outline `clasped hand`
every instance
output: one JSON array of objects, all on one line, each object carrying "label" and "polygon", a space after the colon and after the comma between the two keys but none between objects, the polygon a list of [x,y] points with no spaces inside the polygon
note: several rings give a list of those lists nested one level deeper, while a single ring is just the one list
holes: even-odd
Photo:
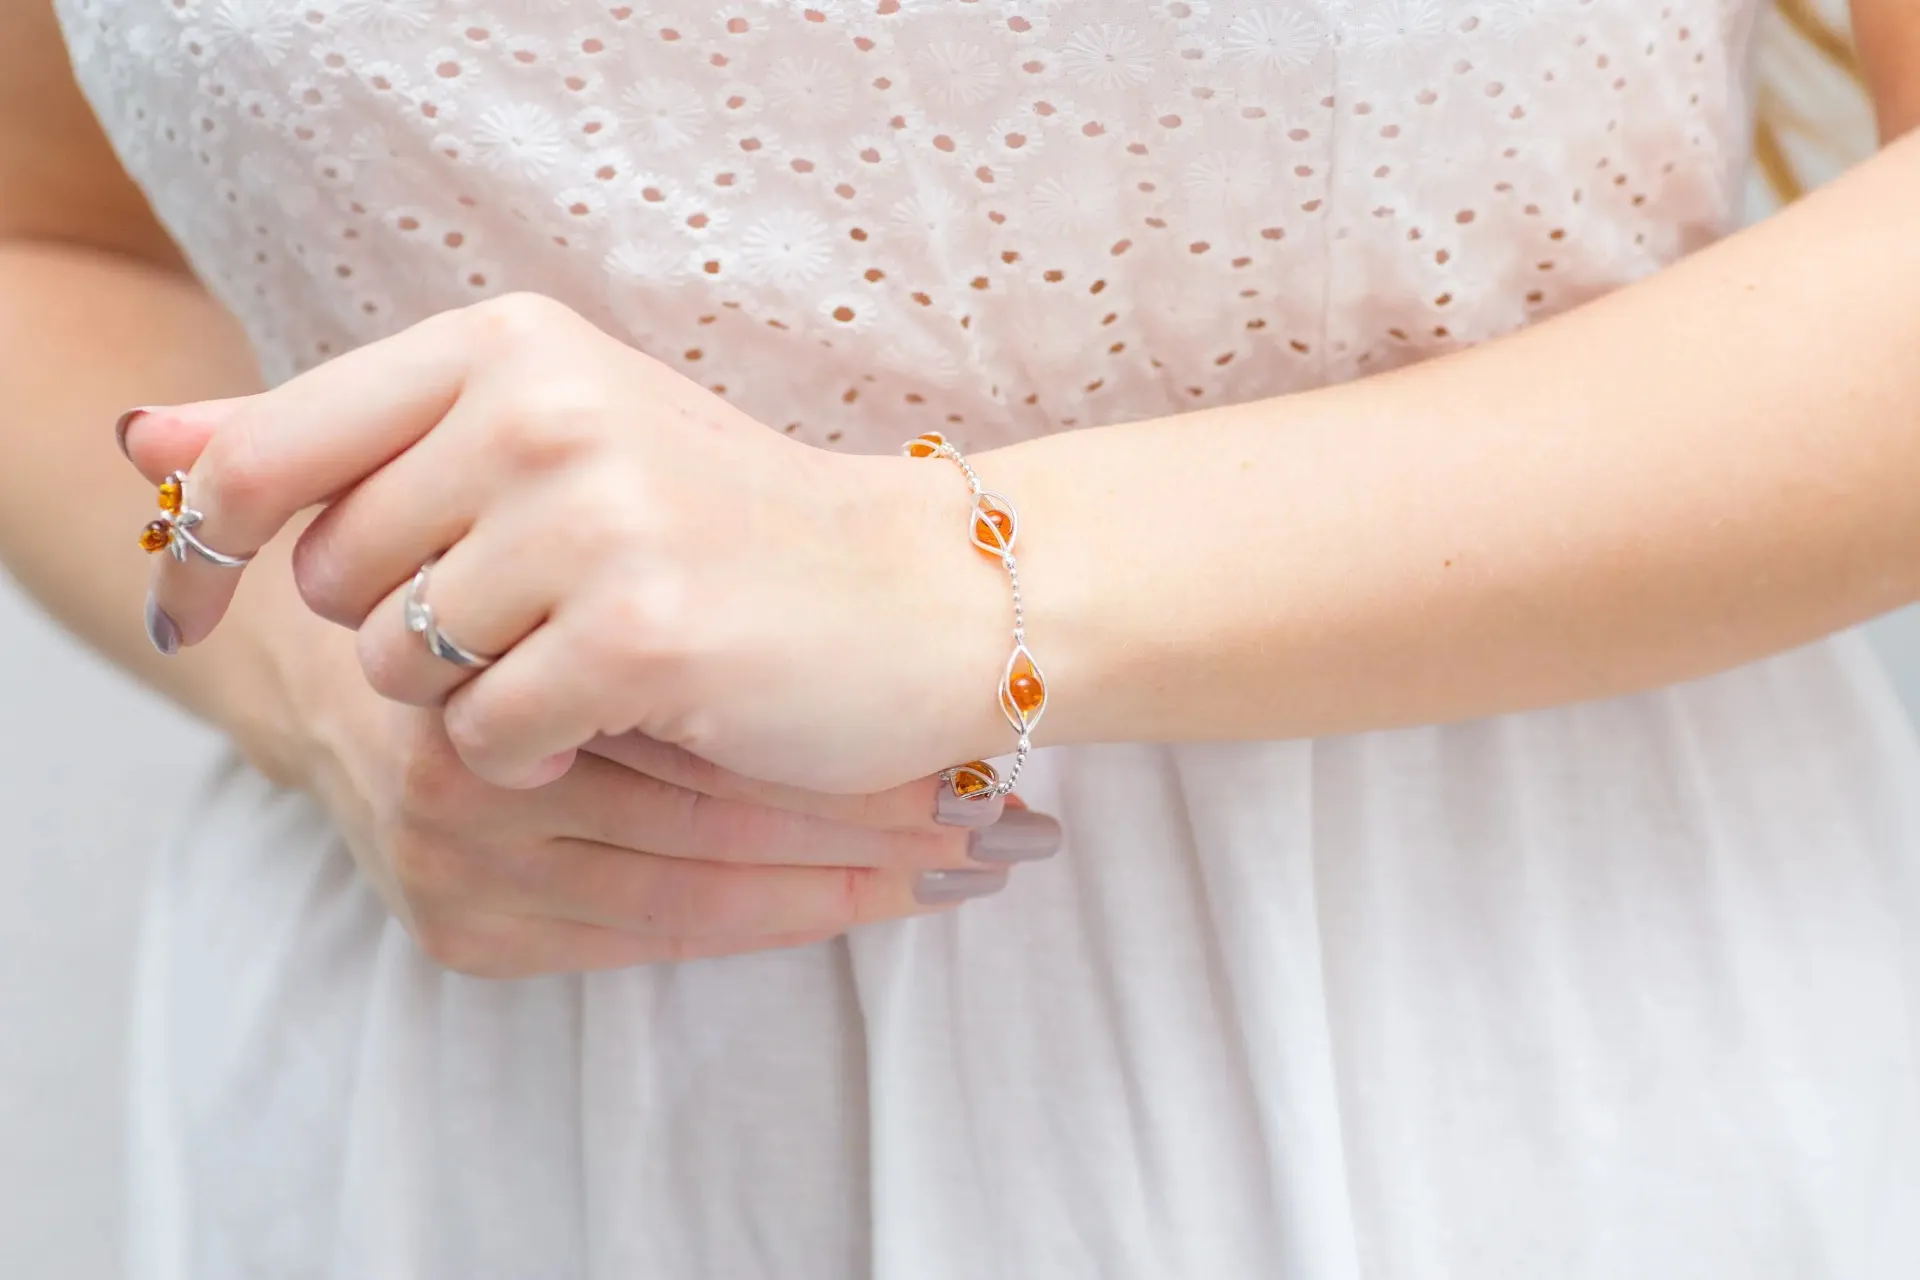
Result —
[{"label": "clasped hand", "polygon": [[[348,629],[368,688],[437,722],[433,731],[386,733],[458,759],[467,808],[553,807],[537,796],[565,780],[606,783],[613,768],[656,796],[621,828],[567,833],[575,858],[554,858],[551,837],[529,829],[488,866],[467,867],[457,832],[435,843],[432,876],[393,875],[389,900],[419,935],[457,938],[430,951],[473,972],[534,972],[738,949],[830,934],[852,924],[940,904],[918,877],[1045,855],[1057,844],[1058,826],[1017,806],[966,811],[933,778],[942,768],[1008,747],[993,695],[1004,632],[1002,584],[966,541],[968,494],[949,469],[897,457],[838,455],[792,441],[548,299],[516,295],[437,316],[254,396],[145,412],[127,429],[126,448],[149,480],[183,469],[201,540],[233,556],[254,552],[308,508],[323,507],[292,548],[299,595],[317,615]],[[211,634],[229,605],[241,572],[187,558],[156,557],[153,597],[189,646]],[[589,959],[551,934],[502,961],[470,924],[481,915],[680,939],[651,949],[600,938]],[[848,827],[837,858],[831,828],[807,828],[805,850],[693,835],[693,824],[660,822],[661,806],[701,809],[700,797],[737,836],[754,832],[750,809]],[[476,672],[436,657],[406,625],[401,598],[416,569],[435,560],[426,597],[447,636],[497,661]],[[799,866],[825,877],[838,865],[893,891],[802,893],[792,878]],[[727,885],[688,911],[687,883],[662,884],[662,860],[716,885],[711,862],[727,867]],[[395,865],[390,812],[380,821],[383,867]],[[980,858],[996,829],[1008,849]],[[388,810],[425,803],[401,791]],[[608,850],[637,854],[624,873]],[[760,828],[794,834],[779,818]]]}]

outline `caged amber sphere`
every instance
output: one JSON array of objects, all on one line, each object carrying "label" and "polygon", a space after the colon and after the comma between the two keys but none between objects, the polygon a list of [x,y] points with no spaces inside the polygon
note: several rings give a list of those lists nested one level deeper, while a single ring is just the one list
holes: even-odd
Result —
[{"label": "caged amber sphere", "polygon": [[974,533],[977,542],[989,547],[997,546],[1004,549],[1010,546],[1013,534],[1013,522],[1011,516],[1003,510],[983,506],[975,520]]},{"label": "caged amber sphere", "polygon": [[997,783],[997,775],[991,766],[983,761],[974,761],[957,767],[951,773],[950,784],[956,796],[965,798],[977,795],[988,790]]},{"label": "caged amber sphere", "polygon": [[1009,675],[1004,697],[1029,721],[1044,705],[1046,698],[1046,691],[1042,680],[1030,661],[1023,658]]}]

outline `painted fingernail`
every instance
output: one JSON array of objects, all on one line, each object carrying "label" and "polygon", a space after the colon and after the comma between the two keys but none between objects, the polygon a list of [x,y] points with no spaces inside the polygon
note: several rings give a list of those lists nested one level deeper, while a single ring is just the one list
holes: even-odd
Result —
[{"label": "painted fingernail", "polygon": [[987,800],[969,799],[955,794],[949,784],[942,782],[937,789],[935,820],[939,824],[960,827],[983,827],[999,821],[1007,798],[1000,795]]},{"label": "painted fingernail", "polygon": [[151,407],[144,406],[130,409],[119,417],[115,426],[116,443],[123,456],[129,456],[126,440],[127,433],[133,423],[142,416],[153,411]]},{"label": "painted fingernail", "polygon": [[916,883],[915,899],[923,905],[944,905],[986,896],[998,892],[1006,886],[1010,875],[1007,871],[994,869],[953,869],[922,872]]},{"label": "painted fingernail", "polygon": [[1061,824],[1052,817],[1023,808],[1010,808],[995,824],[973,832],[969,840],[969,855],[977,861],[999,864],[1036,861],[1051,857],[1059,850],[1062,840]]},{"label": "painted fingernail", "polygon": [[158,652],[169,657],[177,654],[180,646],[180,633],[175,623],[157,604],[153,596],[149,593],[145,607],[145,622],[148,638]]}]

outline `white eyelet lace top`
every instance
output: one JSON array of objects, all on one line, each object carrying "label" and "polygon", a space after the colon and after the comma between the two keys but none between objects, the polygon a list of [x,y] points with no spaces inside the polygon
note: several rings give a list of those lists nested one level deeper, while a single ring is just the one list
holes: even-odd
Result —
[{"label": "white eyelet lace top", "polygon": [[[1669,691],[1486,721],[1314,742],[1041,751],[1025,793],[1066,822],[1070,848],[987,903],[794,953],[500,986],[439,973],[382,914],[315,807],[237,769],[223,776],[161,870],[143,950],[136,1101],[134,1270],[152,1278],[881,1280],[1892,1277],[1920,1273],[1920,1097],[1914,1088],[1920,749],[1860,647],[1847,637]],[[1733,224],[1750,116],[1747,0],[57,0],[81,79],[122,156],[209,285],[245,323],[274,380],[441,310],[512,289],[552,293],[786,433],[822,446],[876,450],[936,427],[969,447],[1303,389],[1487,340],[1656,270]]]},{"label": "white eyelet lace top", "polygon": [[603,4],[564,0],[69,0],[63,5],[87,85],[169,225],[252,332],[275,378],[440,309],[515,288],[554,292],[779,428],[815,442],[871,446],[941,424],[975,443],[1285,391],[1366,373],[1498,334],[1650,271],[1730,224],[1749,108],[1742,72],[1748,5],[1701,0],[1279,1],[854,0]]}]

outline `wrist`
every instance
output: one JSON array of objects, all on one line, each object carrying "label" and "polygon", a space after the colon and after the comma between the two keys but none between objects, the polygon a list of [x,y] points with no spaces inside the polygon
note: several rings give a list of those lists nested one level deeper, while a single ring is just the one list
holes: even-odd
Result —
[{"label": "wrist", "polygon": [[[1104,537],[1094,522],[1099,510],[1079,481],[1083,470],[1074,465],[1072,445],[1084,442],[1084,431],[1045,437],[982,453],[970,459],[986,488],[1005,496],[1018,512],[1018,562],[1027,646],[1045,677],[1045,717],[1033,735],[1035,746],[1137,740],[1114,691],[1125,686],[1122,664],[1141,657],[1141,637],[1125,627],[1124,605],[1130,577],[1123,557],[1139,558],[1142,540],[1153,538],[1154,512],[1142,512],[1121,537]],[[992,677],[995,690],[1012,643],[1009,631],[1001,630],[1000,663]],[[1011,615],[1008,585],[1001,573],[1002,607]],[[1003,717],[997,719],[1003,740],[1014,734]],[[976,552],[980,561],[999,572],[992,559]]]},{"label": "wrist", "polygon": [[947,459],[891,457],[871,460],[883,468],[890,498],[885,552],[894,584],[890,611],[908,689],[906,707],[926,725],[929,755],[941,768],[1013,753],[1017,738],[997,706],[997,690],[1012,644],[1013,606],[1007,578],[998,561],[973,545],[968,535],[972,499],[965,475]]}]

